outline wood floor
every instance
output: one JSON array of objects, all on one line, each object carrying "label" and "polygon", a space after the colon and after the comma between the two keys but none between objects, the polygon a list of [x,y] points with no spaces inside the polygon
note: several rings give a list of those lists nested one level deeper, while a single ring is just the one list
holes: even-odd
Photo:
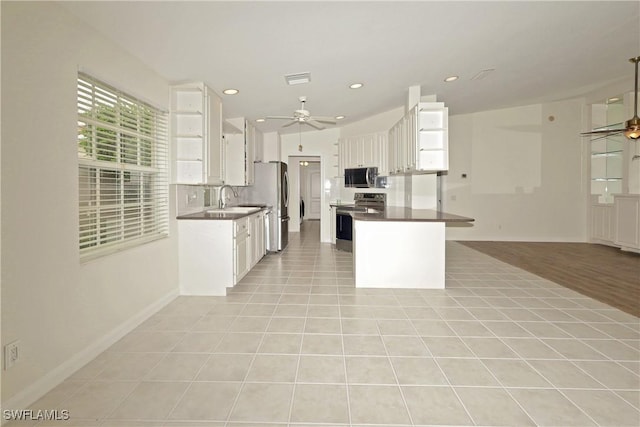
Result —
[{"label": "wood floor", "polygon": [[640,254],[625,252],[615,248],[602,245],[582,243],[499,242],[491,241],[464,241],[460,243],[514,266],[518,267],[634,315],[640,317]]}]

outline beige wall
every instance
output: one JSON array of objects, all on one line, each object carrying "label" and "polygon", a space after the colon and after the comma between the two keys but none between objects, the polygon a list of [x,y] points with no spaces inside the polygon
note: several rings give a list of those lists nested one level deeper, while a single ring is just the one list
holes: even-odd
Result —
[{"label": "beige wall", "polygon": [[476,218],[472,228],[447,228],[448,239],[478,240],[569,241],[586,241],[586,174],[583,151],[586,147],[579,135],[581,130],[583,100],[578,99],[546,104],[539,104],[449,117],[449,136],[450,168],[444,182],[443,209],[448,212]]},{"label": "beige wall", "polygon": [[[447,227],[447,239],[461,240],[586,241],[586,199],[588,191],[584,150],[588,148],[579,136],[583,125],[584,99],[575,99],[555,103],[530,105],[457,116],[451,115],[449,121],[449,141],[450,169],[443,179],[443,209],[448,212],[475,218],[473,226]],[[386,192],[389,205],[428,208],[436,205],[436,177],[432,174],[411,176],[396,176],[388,178],[389,188],[365,190]],[[337,129],[340,136],[350,136],[380,131],[390,128],[405,112],[401,107]],[[340,188],[340,198],[343,202],[352,200],[356,189]],[[297,136],[290,136],[290,150],[297,150]],[[319,137],[328,131],[315,132]]]},{"label": "beige wall", "polygon": [[78,243],[76,123],[76,79],[79,68],[121,89],[168,110],[168,84],[162,77],[85,25],[54,3],[2,2],[2,163],[1,167],[2,219],[2,345],[17,339],[21,342],[20,362],[2,375],[3,409],[15,409],[34,400],[172,298],[177,292],[177,248],[175,221],[171,221],[171,237],[82,264],[79,260]]}]

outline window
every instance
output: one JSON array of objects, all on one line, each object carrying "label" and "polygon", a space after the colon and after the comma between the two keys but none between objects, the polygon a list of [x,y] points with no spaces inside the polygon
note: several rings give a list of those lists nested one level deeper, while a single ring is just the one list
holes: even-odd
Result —
[{"label": "window", "polygon": [[168,184],[167,123],[166,113],[93,78],[84,74],[79,74],[77,83],[79,192],[79,246],[81,259],[89,259],[166,236],[168,232]]}]

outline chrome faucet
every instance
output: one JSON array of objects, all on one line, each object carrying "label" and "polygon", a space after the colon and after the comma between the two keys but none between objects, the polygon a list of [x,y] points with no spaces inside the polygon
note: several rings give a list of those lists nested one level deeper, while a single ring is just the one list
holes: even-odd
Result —
[{"label": "chrome faucet", "polygon": [[239,197],[236,191],[231,185],[226,184],[222,186],[221,186],[219,190],[218,196],[218,207],[223,210],[226,206],[226,202],[223,194],[225,189],[227,188],[231,189],[232,192],[235,198]]}]

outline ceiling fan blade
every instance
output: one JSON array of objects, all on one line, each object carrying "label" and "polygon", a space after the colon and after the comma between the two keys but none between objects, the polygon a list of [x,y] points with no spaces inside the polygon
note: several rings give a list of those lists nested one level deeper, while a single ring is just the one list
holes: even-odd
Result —
[{"label": "ceiling fan blade", "polygon": [[280,119],[291,120],[295,118],[291,116],[290,116],[266,116],[265,119]]},{"label": "ceiling fan blade", "polygon": [[336,119],[334,117],[324,116],[312,116],[311,118],[319,122],[326,123],[336,123]]},{"label": "ceiling fan blade", "polygon": [[336,124],[336,121],[334,120],[330,120],[316,117],[312,117],[311,119],[316,121],[316,122],[328,124]]},{"label": "ceiling fan blade", "polygon": [[310,119],[303,122],[319,130],[325,129],[324,125],[323,127],[319,122]]},{"label": "ceiling fan blade", "polygon": [[282,127],[288,127],[294,124],[298,123],[298,120],[291,120],[291,121],[283,125]]},{"label": "ceiling fan blade", "polygon": [[599,130],[587,132],[584,132],[580,134],[581,136],[602,135],[606,135],[622,133],[626,130],[624,129],[610,129],[608,130]]}]

